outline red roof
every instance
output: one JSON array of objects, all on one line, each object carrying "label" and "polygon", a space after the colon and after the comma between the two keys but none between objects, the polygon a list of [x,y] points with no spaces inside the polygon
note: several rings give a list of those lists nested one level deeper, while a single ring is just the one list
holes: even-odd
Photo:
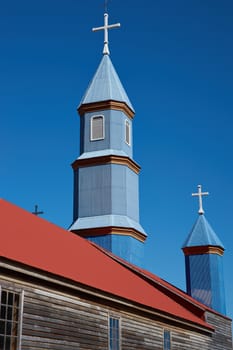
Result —
[{"label": "red roof", "polygon": [[[16,262],[21,263],[82,284],[97,289],[142,305],[163,313],[169,314],[176,317],[193,323],[197,325],[212,329],[203,319],[203,315],[194,311],[190,302],[190,307],[187,306],[188,297],[185,304],[180,302],[173,294],[173,287],[166,282],[170,294],[153,284],[135,271],[120,263],[88,241],[78,236],[28,212],[4,200],[0,199],[0,256]],[[137,270],[151,275],[155,280],[155,276],[143,270]]]}]

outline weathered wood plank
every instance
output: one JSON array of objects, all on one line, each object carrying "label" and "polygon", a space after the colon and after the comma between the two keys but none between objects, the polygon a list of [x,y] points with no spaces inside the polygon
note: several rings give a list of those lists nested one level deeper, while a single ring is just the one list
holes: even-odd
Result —
[{"label": "weathered wood plank", "polygon": [[101,299],[92,300],[81,297],[79,293],[76,294],[72,293],[57,291],[50,288],[31,284],[3,282],[7,287],[12,288],[24,289],[23,323],[22,330],[22,350],[108,350],[108,320],[109,314],[114,315],[120,318],[121,330],[121,350],[161,350],[163,347],[163,335],[164,329],[171,330],[172,350],[232,350],[231,337],[231,322],[225,318],[210,312],[206,314],[207,321],[215,327],[216,332],[211,335],[203,333],[180,326],[174,322],[163,322],[161,318],[155,317],[137,312],[134,308],[131,310],[123,306],[113,304],[104,304]]}]

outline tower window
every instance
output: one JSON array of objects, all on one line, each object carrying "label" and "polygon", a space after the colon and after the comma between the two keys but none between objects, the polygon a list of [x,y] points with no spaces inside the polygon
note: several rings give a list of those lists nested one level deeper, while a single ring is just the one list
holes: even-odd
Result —
[{"label": "tower window", "polygon": [[130,138],[130,124],[128,120],[125,120],[125,141],[129,146],[131,142],[129,141],[131,141]]},{"label": "tower window", "polygon": [[19,349],[19,333],[20,325],[19,327],[20,319],[20,294],[8,290],[2,289],[1,291],[0,314],[0,349],[5,350],[14,350]]},{"label": "tower window", "polygon": [[101,116],[93,116],[91,119],[91,141],[100,140],[104,139],[104,116],[100,115]]},{"label": "tower window", "polygon": [[120,319],[115,317],[110,316],[109,319],[109,350],[120,350]]},{"label": "tower window", "polygon": [[171,335],[169,330],[164,330],[164,345],[163,350],[171,350]]}]

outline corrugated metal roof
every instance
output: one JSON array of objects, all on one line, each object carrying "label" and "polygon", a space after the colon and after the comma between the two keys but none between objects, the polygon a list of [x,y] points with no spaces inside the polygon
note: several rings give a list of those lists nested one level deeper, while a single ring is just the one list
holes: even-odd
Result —
[{"label": "corrugated metal roof", "polygon": [[[203,319],[203,315],[194,311],[188,296],[185,303],[178,301],[171,288],[167,285],[169,291],[162,290],[145,279],[103,253],[88,241],[71,232],[67,231],[12,204],[0,199],[0,212],[1,216],[0,227],[0,236],[1,240],[0,251],[0,257],[6,258],[19,263],[38,269],[99,290],[150,308],[165,314],[169,314],[178,319],[182,319],[202,327],[211,328]],[[12,216],[16,225],[8,225],[12,220]]]},{"label": "corrugated metal roof", "polygon": [[79,107],[84,104],[92,103],[102,101],[112,100],[126,103],[134,113],[133,107],[128,97],[124,88],[114,67],[109,56],[108,55],[104,55],[97,70],[84,95],[82,99]]},{"label": "corrugated metal roof", "polygon": [[199,215],[199,216],[192,229],[190,233],[183,246],[183,248],[187,247],[202,246],[218,246],[224,248],[223,244],[222,243],[208,222],[204,215]]}]

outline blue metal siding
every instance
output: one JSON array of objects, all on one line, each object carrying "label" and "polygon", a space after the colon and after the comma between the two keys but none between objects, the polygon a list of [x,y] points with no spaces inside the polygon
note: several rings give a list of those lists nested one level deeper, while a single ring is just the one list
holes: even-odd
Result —
[{"label": "blue metal siding", "polygon": [[[132,125],[132,120],[129,119],[124,113],[120,111],[112,110],[110,114],[110,148],[112,149],[119,150],[125,152],[131,159],[133,155],[133,146]],[[125,141],[125,122],[126,118],[128,122],[129,122],[131,130],[131,145],[129,146]]]},{"label": "blue metal siding", "polygon": [[112,251],[112,239],[111,235],[104,235],[102,236],[91,236],[87,237],[88,240],[97,244],[107,250]]},{"label": "blue metal siding", "polygon": [[138,186],[138,175],[126,166],[115,164],[108,164],[99,166],[85,167],[75,171],[75,185],[74,216],[74,220],[78,217],[86,217],[111,214],[118,215],[124,215],[136,221],[139,221],[139,209]]},{"label": "blue metal siding", "polygon": [[138,266],[142,266],[143,259],[144,255],[144,244],[141,242],[133,238],[133,237],[121,235],[112,235],[112,252],[118,256],[119,256],[128,261]]},{"label": "blue metal siding", "polygon": [[[123,112],[114,110],[105,110],[101,111],[88,113],[81,117],[80,140],[80,154],[84,153],[110,149],[117,151],[123,151],[127,156],[132,157],[132,146],[133,142],[132,137],[132,122]],[[91,119],[93,116],[97,116],[102,114],[104,117],[105,136],[103,140],[91,141],[90,136],[91,130],[90,132]],[[131,130],[131,145],[129,146],[125,141],[125,122],[126,118],[130,124]]]},{"label": "blue metal siding", "polygon": [[186,289],[188,294],[191,295],[192,295],[191,290],[191,282],[190,277],[191,279],[190,266],[190,258],[189,256],[185,256],[185,265],[186,281]]},{"label": "blue metal siding", "polygon": [[74,171],[74,182],[73,203],[73,221],[75,221],[79,214],[79,198],[78,194],[79,190],[79,173],[78,169]]},{"label": "blue metal siding", "polygon": [[111,165],[106,165],[102,166],[84,167],[79,169],[79,184],[78,193],[79,217],[103,215],[111,213],[111,197],[112,193],[111,186]]},{"label": "blue metal siding", "polygon": [[211,283],[210,269],[209,254],[205,254],[207,255],[193,255],[189,257],[190,267],[190,274],[191,272],[190,281],[190,288],[192,297],[193,297],[208,306],[211,307],[212,302]]},{"label": "blue metal siding", "polygon": [[97,244],[110,251],[116,255],[130,262],[131,263],[142,267],[142,263],[144,254],[144,246],[142,242],[138,241],[132,237],[128,236],[120,235],[116,235],[108,235],[91,237],[90,235],[87,239]]},{"label": "blue metal siding", "polygon": [[223,272],[223,260],[222,256],[211,254],[210,255],[211,276],[212,290],[212,307],[223,314],[226,314],[225,295],[224,277]]},{"label": "blue metal siding", "polygon": [[189,294],[197,300],[219,312],[223,314],[227,313],[226,312],[225,305],[225,295],[223,279],[223,274],[222,257],[216,254],[204,254],[200,255],[194,255],[186,256],[186,272],[188,276],[187,281],[187,290]]},{"label": "blue metal siding", "polygon": [[112,167],[112,214],[125,215],[131,218],[136,221],[140,220],[139,219],[139,209],[138,186],[138,175],[136,174],[130,169],[126,166],[119,165],[113,164]]},{"label": "blue metal siding", "polygon": [[126,202],[127,200],[127,216],[128,216],[136,221],[139,221],[139,193],[138,186],[139,188],[138,179],[138,175],[128,168],[126,168],[126,183],[127,197]]},{"label": "blue metal siding", "polygon": [[85,123],[85,119],[86,118],[82,117],[80,119],[80,153],[81,155],[84,151],[84,137]]},{"label": "blue metal siding", "polygon": [[112,179],[111,177],[112,185],[112,214],[121,215],[127,215],[126,188],[126,166],[125,166],[113,164],[111,165],[112,171]]}]

